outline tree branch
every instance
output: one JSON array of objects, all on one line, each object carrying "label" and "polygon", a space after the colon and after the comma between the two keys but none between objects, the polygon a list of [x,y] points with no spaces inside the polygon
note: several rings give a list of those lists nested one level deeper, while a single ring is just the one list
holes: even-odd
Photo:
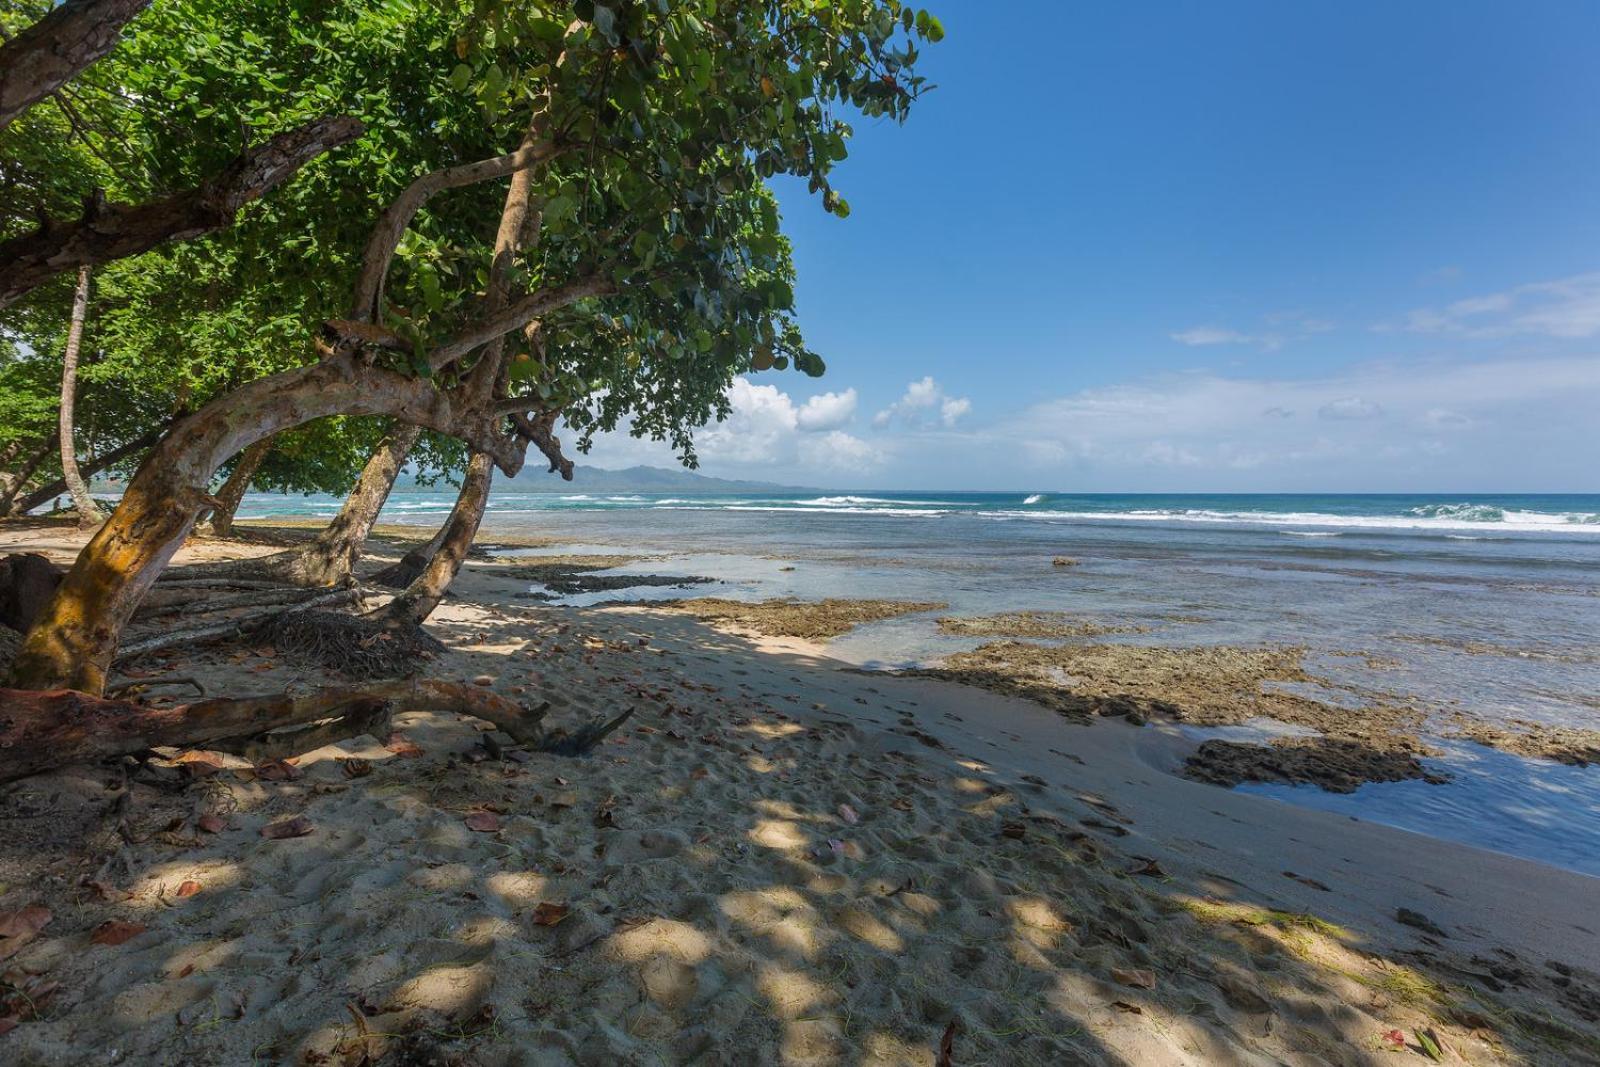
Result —
[{"label": "tree branch", "polygon": [[245,152],[218,175],[192,189],[139,205],[108,204],[98,199],[88,203],[82,218],[73,222],[48,221],[36,232],[0,243],[0,309],[57,274],[86,264],[94,265],[138,254],[166,241],[190,238],[230,225],[239,209],[278,186],[311,160],[362,135],[365,126],[355,118],[338,116],[321,118],[295,130],[282,133]]},{"label": "tree branch", "polygon": [[48,96],[111,50],[120,38],[123,26],[150,3],[150,0],[66,0],[0,48],[0,130],[30,106]]},{"label": "tree branch", "polygon": [[506,155],[432,172],[418,178],[387,208],[374,225],[365,250],[350,317],[359,321],[377,322],[389,265],[400,241],[414,216],[431,197],[439,192],[496,179],[545,162],[560,152],[550,141],[525,146]]},{"label": "tree branch", "polygon": [[521,327],[534,320],[582,299],[617,293],[617,286],[607,278],[592,275],[568,284],[536,292],[496,314],[488,316],[455,338],[436,347],[428,356],[429,365],[436,372],[477,347]]},{"label": "tree branch", "polygon": [[559,416],[559,412],[543,412],[533,418],[524,413],[516,413],[512,416],[518,436],[535,444],[550,462],[549,473],[559,472],[564,480],[573,481],[575,464],[562,453],[560,440],[553,435],[553,427]]}]

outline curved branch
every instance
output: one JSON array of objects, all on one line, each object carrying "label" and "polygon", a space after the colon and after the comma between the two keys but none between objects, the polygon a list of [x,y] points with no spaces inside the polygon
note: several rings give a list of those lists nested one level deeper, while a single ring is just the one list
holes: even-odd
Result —
[{"label": "curved branch", "polygon": [[374,225],[365,250],[350,317],[358,321],[379,322],[380,306],[389,265],[404,233],[417,212],[436,193],[496,179],[543,163],[558,154],[559,149],[548,141],[522,147],[506,155],[432,172],[418,178],[387,208]]},{"label": "curved branch", "polygon": [[436,347],[428,356],[429,366],[436,372],[477,347],[522,327],[535,319],[585,298],[616,294],[617,286],[610,279],[592,275],[566,285],[539,291],[495,314],[486,317],[455,338]]},{"label": "curved branch", "polygon": [[60,272],[85,265],[94,265],[134,255],[163,242],[190,238],[228,226],[241,207],[274,189],[313,159],[362,135],[365,126],[354,117],[325,117],[272,138],[238,157],[221,173],[192,189],[138,205],[108,204],[101,200],[87,202],[83,217],[73,222],[49,220],[35,232],[0,243],[0,309]]},{"label": "curved branch", "polygon": [[544,412],[532,417],[525,413],[526,407],[512,415],[518,436],[532,442],[544,455],[550,464],[549,473],[560,473],[564,480],[573,481],[575,464],[562,453],[560,440],[554,436],[553,427],[559,416],[559,412]]},{"label": "curved branch", "polygon": [[48,96],[111,50],[120,39],[123,26],[148,5],[151,0],[66,0],[38,21],[0,47],[0,129],[4,129],[18,114]]}]

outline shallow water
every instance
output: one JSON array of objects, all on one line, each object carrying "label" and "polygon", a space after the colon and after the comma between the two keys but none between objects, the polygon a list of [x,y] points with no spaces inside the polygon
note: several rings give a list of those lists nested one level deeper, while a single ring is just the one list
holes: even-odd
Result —
[{"label": "shallow water", "polygon": [[[1500,720],[1517,718],[1597,729],[1600,719],[1600,496],[1073,496],[1054,494],[893,493],[702,496],[504,493],[493,499],[481,538],[492,542],[496,532],[546,535],[612,552],[664,553],[671,558],[628,567],[639,573],[709,574],[725,582],[690,593],[745,598],[846,596],[946,601],[951,613],[974,615],[1021,610],[1060,611],[1149,631],[1102,639],[1168,645],[1275,643],[1307,646],[1309,669],[1332,680]],[[1600,875],[1600,767],[1570,768],[1450,741],[1434,764],[1456,776],[1452,784],[1375,783],[1343,797],[1307,788],[1249,785],[1248,791],[1509,852]],[[912,666],[983,642],[938,634],[933,612],[864,627],[831,643],[831,654],[863,666]],[[396,491],[383,520],[435,525],[454,502],[452,492]],[[333,514],[337,499],[248,496],[240,515]],[[638,600],[685,595],[674,589],[640,589]],[[618,596],[609,593],[569,599],[576,605]],[[1077,559],[1077,566],[1053,567],[1057,555]]]}]

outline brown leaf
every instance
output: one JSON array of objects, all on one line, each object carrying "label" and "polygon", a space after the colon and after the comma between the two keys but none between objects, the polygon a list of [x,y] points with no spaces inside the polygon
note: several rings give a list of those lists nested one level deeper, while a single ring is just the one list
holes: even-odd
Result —
[{"label": "brown leaf", "polygon": [[346,777],[354,779],[369,776],[372,772],[372,766],[369,761],[351,756],[340,761],[342,770]]},{"label": "brown leaf", "polygon": [[197,826],[201,831],[212,834],[219,833],[228,827],[228,821],[224,817],[214,814],[207,814],[200,817],[197,821]]},{"label": "brown leaf", "polygon": [[1001,836],[1011,839],[1020,839],[1024,837],[1026,833],[1026,826],[1018,822],[1007,822],[1002,824],[1001,831]]},{"label": "brown leaf", "polygon": [[420,758],[424,753],[421,747],[400,733],[393,733],[385,746],[386,750],[401,758]]},{"label": "brown leaf", "polygon": [[1156,978],[1153,972],[1147,969],[1127,968],[1113,968],[1111,972],[1113,979],[1120,984],[1136,988],[1154,989],[1156,985]]},{"label": "brown leaf", "polygon": [[176,890],[175,896],[179,898],[186,898],[194,895],[200,892],[202,887],[199,882],[191,879],[183,881]]},{"label": "brown leaf", "polygon": [[268,839],[278,840],[301,837],[309,834],[314,831],[314,826],[306,816],[301,815],[278,821],[263,826],[260,831],[261,836]]},{"label": "brown leaf", "polygon": [[903,798],[895,798],[891,803],[891,807],[900,811],[909,811],[913,810],[913,805],[910,800]]},{"label": "brown leaf", "polygon": [[1142,1014],[1142,1007],[1123,1000],[1117,1000],[1112,1002],[1112,1006],[1123,1012],[1135,1014]]},{"label": "brown leaf", "polygon": [[465,823],[468,828],[477,832],[491,833],[498,832],[501,828],[500,818],[493,811],[478,811],[466,816]]},{"label": "brown leaf", "polygon": [[952,1020],[945,1029],[940,1039],[938,1057],[936,1067],[954,1067],[953,1052],[954,1040],[958,1027],[957,1021]]},{"label": "brown leaf", "polygon": [[101,901],[116,903],[128,899],[132,895],[104,881],[89,880],[81,883],[87,888],[92,890]]},{"label": "brown leaf", "polygon": [[146,931],[147,927],[142,924],[118,920],[107,920],[94,929],[90,938],[92,943],[107,946],[118,946]]},{"label": "brown leaf", "polygon": [[0,913],[0,960],[7,959],[33,938],[51,921],[52,915],[49,909],[41,905],[32,905],[15,911]]},{"label": "brown leaf", "polygon": [[279,759],[270,759],[258,763],[255,768],[257,774],[262,780],[271,781],[286,781],[295,780],[303,777],[304,772],[287,760]]},{"label": "brown leaf", "polygon": [[569,913],[570,909],[567,905],[548,902],[541,902],[533,909],[533,921],[536,925],[550,927],[556,925],[566,918]]}]

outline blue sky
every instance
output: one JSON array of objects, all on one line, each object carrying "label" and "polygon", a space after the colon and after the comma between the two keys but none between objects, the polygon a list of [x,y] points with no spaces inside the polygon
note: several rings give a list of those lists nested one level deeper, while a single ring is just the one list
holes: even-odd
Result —
[{"label": "blue sky", "polygon": [[[827,216],[797,185],[778,189],[797,251],[801,324],[831,369],[821,381],[773,371],[737,384],[734,420],[701,433],[705,471],[834,487],[1049,489],[1068,491],[1600,491],[1600,3],[1578,0],[1293,3],[929,0],[948,37],[924,53],[924,70],[938,85],[904,126],[862,122],[836,183],[854,209],[846,221]],[[591,456],[601,466],[669,460],[648,443],[607,438]]]}]

